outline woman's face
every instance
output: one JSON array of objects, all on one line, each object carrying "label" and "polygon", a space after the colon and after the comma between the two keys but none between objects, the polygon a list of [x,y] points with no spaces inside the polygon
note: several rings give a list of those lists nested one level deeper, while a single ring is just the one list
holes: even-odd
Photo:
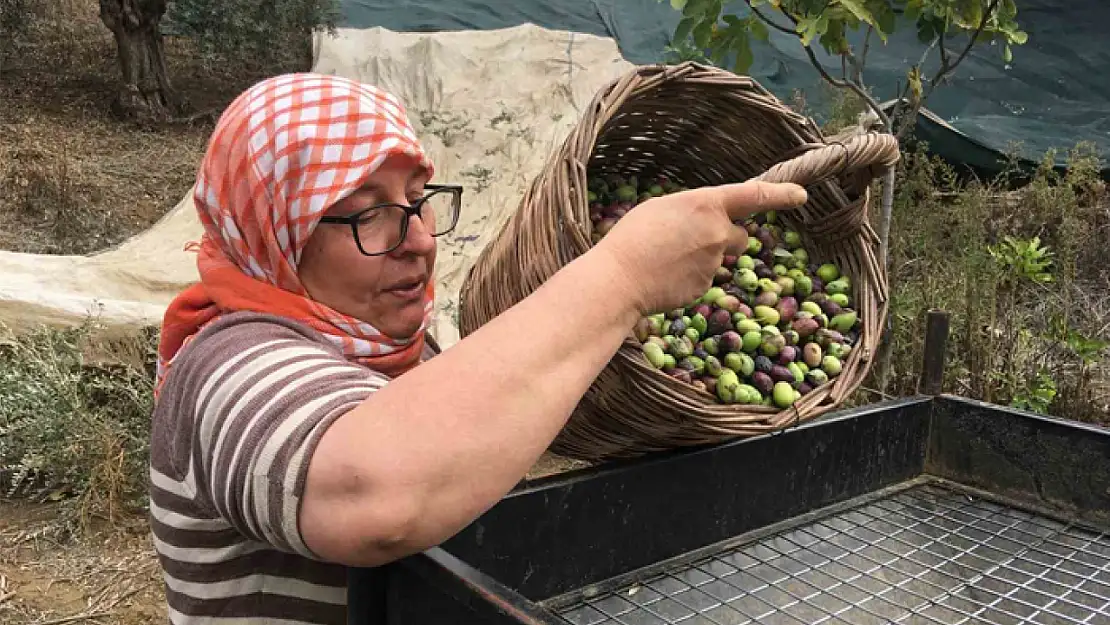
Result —
[{"label": "woman's face", "polygon": [[[396,249],[384,255],[368,256],[361,253],[349,225],[325,223],[316,226],[303,251],[298,274],[311,299],[326,305],[339,312],[366,322],[392,338],[409,338],[418,331],[424,316],[424,295],[433,271],[436,255],[436,242],[419,217],[409,217],[406,238]],[[387,202],[409,205],[424,194],[424,185],[428,180],[426,170],[403,158],[390,158],[357,190],[331,207],[325,214],[336,217],[346,217],[376,204]],[[370,248],[373,244],[362,239],[363,247]]]}]

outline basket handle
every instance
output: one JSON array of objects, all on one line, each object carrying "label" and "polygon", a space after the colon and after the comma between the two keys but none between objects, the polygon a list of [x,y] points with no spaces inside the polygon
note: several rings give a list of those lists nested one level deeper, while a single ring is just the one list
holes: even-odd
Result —
[{"label": "basket handle", "polygon": [[850,173],[857,173],[857,183],[865,186],[872,180],[897,163],[900,158],[899,140],[887,133],[868,132],[850,137],[846,140],[822,144],[806,144],[798,147],[806,153],[773,166],[754,180],[770,182],[791,182],[805,186],[821,180]]}]

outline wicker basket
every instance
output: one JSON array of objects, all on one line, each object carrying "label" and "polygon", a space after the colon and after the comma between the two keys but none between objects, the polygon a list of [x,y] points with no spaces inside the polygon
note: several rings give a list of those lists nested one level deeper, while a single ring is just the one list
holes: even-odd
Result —
[{"label": "wicker basket", "polygon": [[799,231],[814,260],[837,263],[852,279],[852,298],[863,322],[859,340],[833,382],[818,387],[786,411],[764,406],[718,403],[710,394],[683,383],[650,366],[632,334],[593,383],[550,450],[562,455],[594,461],[763,434],[814,418],[836,407],[861,384],[868,372],[887,310],[887,281],[874,252],[879,240],[867,221],[870,182],[899,160],[898,141],[887,134],[860,134],[835,143],[826,142],[813,122],[788,108],[754,80],[693,62],[670,66],[646,66],[635,69],[603,88],[560,148],[526,192],[518,209],[472,266],[461,289],[460,332],[464,337],[535,290],[558,270],[591,247],[591,224],[587,202],[587,174],[663,174],[689,187],[752,179],[795,182],[806,186],[811,198],[805,207],[779,215],[785,225]]}]

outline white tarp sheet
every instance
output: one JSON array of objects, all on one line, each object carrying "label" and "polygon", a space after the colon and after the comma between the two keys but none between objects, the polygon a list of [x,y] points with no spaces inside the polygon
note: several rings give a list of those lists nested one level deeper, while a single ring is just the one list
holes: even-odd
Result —
[{"label": "white tarp sheet", "polygon": [[[437,318],[432,332],[444,347],[458,340],[455,318],[458,290],[475,257],[516,207],[522,194],[595,94],[607,82],[631,69],[611,39],[525,25],[502,30],[430,33],[397,33],[382,29],[340,30],[338,37],[322,36],[318,39],[315,71],[349,77],[385,88],[401,98],[437,168],[436,181],[460,183],[465,186],[462,218],[455,232],[441,240],[437,264]],[[195,254],[183,251],[186,243],[200,238],[200,226],[188,195],[159,222],[116,248],[88,256],[34,255],[0,251],[0,323],[18,330],[37,324],[73,325],[94,315],[110,329],[121,330],[159,323],[166,304],[181,290],[196,280]]]}]

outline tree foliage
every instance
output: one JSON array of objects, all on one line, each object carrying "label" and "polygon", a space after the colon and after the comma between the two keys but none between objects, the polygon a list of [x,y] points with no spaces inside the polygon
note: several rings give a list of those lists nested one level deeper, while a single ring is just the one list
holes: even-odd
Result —
[{"label": "tree foliage", "polygon": [[[915,26],[918,40],[927,47],[921,61],[908,68],[902,97],[916,109],[934,87],[946,79],[975,44],[998,43],[1005,62],[1012,59],[1011,46],[1025,44],[1028,35],[1018,26],[1016,0],[745,0],[751,12],[746,16],[724,13],[726,0],[670,0],[671,7],[683,13],[673,35],[672,49],[688,56],[692,49],[702,51],[713,64],[720,65],[731,55],[731,69],[737,73],[747,72],[753,60],[753,42],[768,41],[771,29],[795,36],[823,77],[833,85],[852,89],[873,107],[888,128],[890,122],[867,93],[864,74],[867,53],[875,36],[883,43],[899,28],[900,14]],[[814,52],[814,45],[841,59],[842,76],[837,78],[821,65]],[[940,67],[926,87],[921,70],[929,53],[935,49],[940,56]],[[852,45],[850,35],[865,30],[862,46]],[[952,50],[951,43],[962,36],[967,40],[960,49]]]},{"label": "tree foliage", "polygon": [[339,0],[175,0],[167,13],[167,21],[178,34],[193,39],[204,54],[251,59],[261,61],[279,58],[290,51],[301,53],[306,45],[311,50],[311,34],[319,29],[333,33],[340,16]]}]

